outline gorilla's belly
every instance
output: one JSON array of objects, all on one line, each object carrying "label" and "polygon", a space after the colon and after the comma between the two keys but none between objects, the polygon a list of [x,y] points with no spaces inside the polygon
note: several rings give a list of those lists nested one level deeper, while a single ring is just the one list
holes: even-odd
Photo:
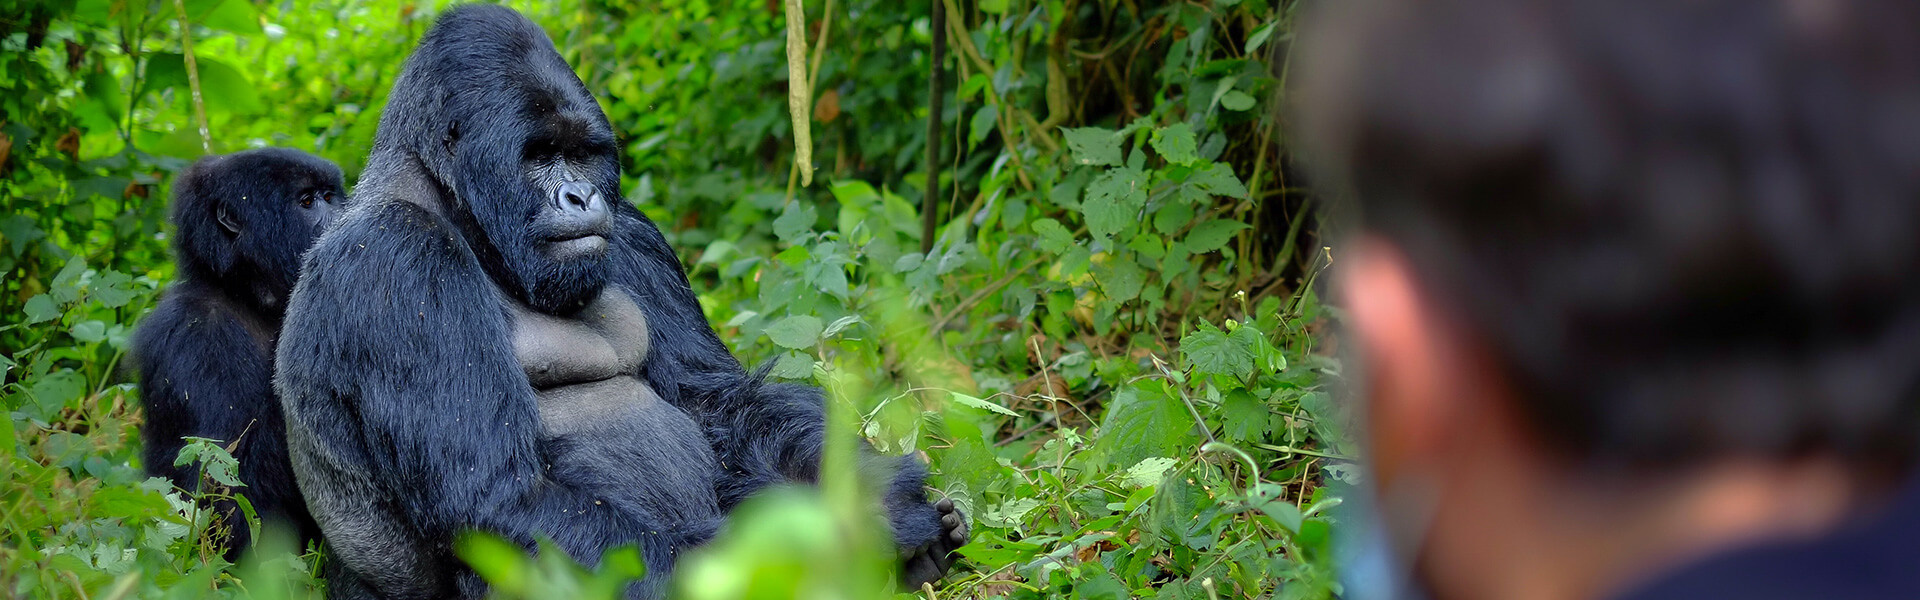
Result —
[{"label": "gorilla's belly", "polygon": [[557,480],[595,490],[609,500],[641,513],[659,516],[669,522],[698,522],[718,514],[713,478],[716,461],[699,425],[681,410],[663,401],[649,386],[636,377],[623,375],[599,381],[540,390],[540,410],[551,473]]},{"label": "gorilla's belly", "polygon": [[648,328],[642,311],[623,291],[610,288],[577,313],[563,316],[544,314],[514,304],[515,352],[539,401],[543,452],[548,458],[550,475],[557,481],[589,490],[617,505],[675,522],[698,522],[718,514],[713,482],[717,462],[701,427],[686,412],[662,399],[639,373],[648,351]]},{"label": "gorilla's belly", "polygon": [[539,410],[545,435],[559,436],[611,429],[638,429],[659,431],[669,438],[675,432],[698,431],[697,427],[685,413],[664,402],[652,388],[635,376],[621,375],[602,380],[552,388],[537,391],[540,402]]}]

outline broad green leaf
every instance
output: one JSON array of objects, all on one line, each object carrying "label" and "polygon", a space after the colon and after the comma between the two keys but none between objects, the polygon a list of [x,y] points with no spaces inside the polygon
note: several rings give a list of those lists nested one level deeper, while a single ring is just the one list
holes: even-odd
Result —
[{"label": "broad green leaf", "polygon": [[128,274],[116,271],[106,271],[93,281],[90,287],[90,296],[92,300],[96,301],[109,308],[117,308],[125,305],[133,299],[135,292],[131,278]]},{"label": "broad green leaf", "polygon": [[[241,71],[205,54],[196,54],[196,63],[204,105],[209,113],[224,111],[239,114],[256,114],[264,108],[253,85]],[[191,98],[190,83],[182,53],[154,53],[148,58],[146,90],[157,91],[167,87],[174,87],[177,98]]]},{"label": "broad green leaf", "polygon": [[259,15],[252,3],[246,0],[221,0],[204,14],[196,14],[193,19],[194,23],[215,29],[246,35],[258,35],[262,33]]},{"label": "broad green leaf", "polygon": [[1270,411],[1265,403],[1246,391],[1236,389],[1227,393],[1220,407],[1222,431],[1225,437],[1234,441],[1257,441],[1263,439],[1270,425]]},{"label": "broad green leaf", "polygon": [[793,315],[784,318],[767,328],[766,333],[775,343],[783,347],[794,349],[802,349],[810,347],[818,342],[824,329],[824,324],[820,318],[809,315]]},{"label": "broad green leaf", "polygon": [[1247,42],[1246,51],[1249,54],[1254,54],[1267,42],[1275,31],[1279,22],[1275,21],[1262,26],[1249,35]]},{"label": "broad green leaf", "polygon": [[797,200],[787,204],[783,209],[781,215],[774,220],[773,227],[775,235],[783,242],[794,243],[800,236],[811,231],[817,218],[815,210],[811,206]]},{"label": "broad green leaf", "polygon": [[1223,163],[1216,163],[1203,170],[1196,171],[1187,178],[1185,184],[1208,194],[1242,199],[1246,199],[1249,193],[1246,187],[1234,173],[1232,167]]},{"label": "broad green leaf", "polygon": [[1186,122],[1181,122],[1155,132],[1151,141],[1151,147],[1170,163],[1182,165],[1190,164],[1198,160],[1195,133]]},{"label": "broad green leaf", "polygon": [[1245,111],[1252,108],[1255,104],[1255,100],[1252,96],[1237,90],[1233,90],[1222,96],[1221,101],[1221,105],[1229,110],[1238,111]]},{"label": "broad green leaf", "polygon": [[1139,214],[1146,199],[1146,173],[1130,168],[1114,168],[1104,173],[1088,187],[1087,198],[1082,207],[1090,233],[1097,237],[1111,237],[1139,220]]},{"label": "broad green leaf", "polygon": [[1078,582],[1075,586],[1075,596],[1081,600],[1125,600],[1131,596],[1126,586],[1111,574],[1103,570],[1085,580]]},{"label": "broad green leaf", "polygon": [[954,401],[962,405],[991,411],[1009,416],[1018,417],[1018,413],[990,401],[958,392],[951,392]]},{"label": "broad green leaf", "polygon": [[88,320],[74,325],[69,332],[74,339],[83,343],[97,343],[104,340],[107,326],[104,322],[97,320]]},{"label": "broad green leaf", "polygon": [[991,84],[991,79],[986,73],[976,73],[963,82],[959,89],[958,98],[963,101],[969,101],[983,89]]},{"label": "broad green leaf", "polygon": [[530,582],[531,564],[522,548],[495,535],[483,532],[470,532],[461,534],[455,545],[456,554],[498,592],[520,595],[527,593]]},{"label": "broad green leaf", "polygon": [[1243,380],[1252,374],[1254,354],[1240,342],[1230,339],[1226,333],[1203,321],[1198,329],[1181,339],[1180,348],[1191,366],[1203,374],[1230,375]]},{"label": "broad green leaf", "polygon": [[1184,239],[1185,244],[1191,252],[1198,254],[1215,251],[1224,246],[1239,231],[1250,228],[1247,224],[1224,218],[1205,222],[1195,227]]},{"label": "broad green leaf", "polygon": [[1118,133],[1108,129],[1096,127],[1063,129],[1063,133],[1076,164],[1085,165],[1111,165],[1116,166],[1122,163],[1122,143],[1124,138]]},{"label": "broad green leaf", "polygon": [[24,306],[28,324],[38,323],[58,318],[63,312],[57,304],[46,294],[38,294],[29,299]]},{"label": "broad green leaf", "polygon": [[977,517],[983,522],[1000,527],[1018,527],[1021,523],[1021,518],[1027,513],[1041,506],[1043,502],[1034,498],[1012,498],[1001,504],[989,507]]},{"label": "broad green leaf", "polygon": [[809,378],[812,374],[815,361],[811,355],[794,351],[788,351],[777,360],[772,370],[772,375],[780,378],[797,380]]},{"label": "broad green leaf", "polygon": [[1094,271],[1095,280],[1099,283],[1109,298],[1119,302],[1124,302],[1138,297],[1147,275],[1130,257],[1114,257],[1105,264],[1096,265]]},{"label": "broad green leaf", "polygon": [[1299,533],[1303,519],[1300,509],[1296,506],[1283,500],[1271,500],[1260,505],[1259,510],[1271,518],[1278,524],[1290,532]]},{"label": "broad green leaf", "polygon": [[1031,227],[1040,239],[1040,247],[1045,250],[1057,254],[1062,253],[1075,245],[1075,240],[1072,234],[1057,221],[1051,218],[1042,218],[1032,222]]},{"label": "broad green leaf", "polygon": [[1124,480],[1130,487],[1141,488],[1159,484],[1167,470],[1178,463],[1175,459],[1163,457],[1150,457],[1135,464],[1127,470]]},{"label": "broad green leaf", "polygon": [[1099,434],[1093,443],[1109,465],[1132,465],[1151,457],[1190,454],[1198,441],[1194,420],[1181,400],[1170,396],[1159,384],[1124,385],[1116,393],[1103,418]]},{"label": "broad green leaf", "polygon": [[985,140],[987,135],[996,124],[998,113],[994,105],[989,104],[977,109],[969,121],[969,140],[971,146]]},{"label": "broad green leaf", "polygon": [[1193,208],[1187,202],[1166,202],[1155,214],[1153,220],[1154,228],[1163,234],[1172,235],[1191,222],[1195,214]]}]

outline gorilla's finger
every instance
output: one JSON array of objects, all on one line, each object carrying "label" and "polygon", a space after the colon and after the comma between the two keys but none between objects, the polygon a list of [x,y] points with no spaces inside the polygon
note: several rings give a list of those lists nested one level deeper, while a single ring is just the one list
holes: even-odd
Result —
[{"label": "gorilla's finger", "polygon": [[954,505],[951,499],[944,498],[935,503],[935,507],[942,513],[951,513],[954,509]]},{"label": "gorilla's finger", "polygon": [[960,519],[958,515],[953,513],[948,513],[941,517],[941,523],[943,527],[949,530],[960,526]]}]

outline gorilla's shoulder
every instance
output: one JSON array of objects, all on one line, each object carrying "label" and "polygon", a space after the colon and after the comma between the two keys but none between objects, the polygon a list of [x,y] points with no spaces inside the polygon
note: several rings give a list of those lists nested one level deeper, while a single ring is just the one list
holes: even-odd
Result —
[{"label": "gorilla's shoulder", "polygon": [[474,257],[455,226],[443,216],[410,202],[394,199],[372,199],[348,211],[316,244],[308,263],[309,268],[328,269],[345,265],[361,265],[367,263],[422,262],[438,264],[472,261]]}]

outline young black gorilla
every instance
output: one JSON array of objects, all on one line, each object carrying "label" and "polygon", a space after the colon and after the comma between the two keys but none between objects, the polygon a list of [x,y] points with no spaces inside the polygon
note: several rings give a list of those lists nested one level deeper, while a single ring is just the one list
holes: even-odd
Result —
[{"label": "young black gorilla", "polygon": [[[197,468],[173,466],[185,435],[239,442],[234,451],[245,495],[263,520],[280,522],[307,541],[318,533],[299,494],[287,454],[282,413],[272,388],[273,352],[288,298],[297,278],[301,256],[341,210],[346,197],[341,170],[331,162],[295,150],[270,148],[201,159],[176,179],[172,208],[178,276],[157,308],[140,323],[133,340],[146,414],[144,463],[151,474],[167,477],[184,489],[194,489],[200,475]],[[250,543],[249,533],[228,501],[217,508],[231,526],[230,557]]]},{"label": "young black gorilla", "polygon": [[[330,592],[336,597],[481,597],[485,585],[452,554],[453,537],[465,529],[489,530],[532,548],[536,534],[549,537],[576,559],[593,563],[610,547],[639,544],[650,573],[629,595],[658,597],[678,551],[709,540],[729,509],[769,484],[816,480],[824,429],[823,396],[815,387],[765,383],[744,371],[707,323],[676,256],[654,224],[620,197],[616,139],[596,101],[539,28],[508,8],[476,4],[449,10],[425,36],[394,86],[352,211],[315,246],[293,299],[279,351],[277,381],[288,420],[289,445],[300,484],[331,550]],[[871,456],[896,540],[907,557],[909,585],[939,578],[966,537],[964,519],[949,502],[927,503],[923,465],[911,458]]]}]

